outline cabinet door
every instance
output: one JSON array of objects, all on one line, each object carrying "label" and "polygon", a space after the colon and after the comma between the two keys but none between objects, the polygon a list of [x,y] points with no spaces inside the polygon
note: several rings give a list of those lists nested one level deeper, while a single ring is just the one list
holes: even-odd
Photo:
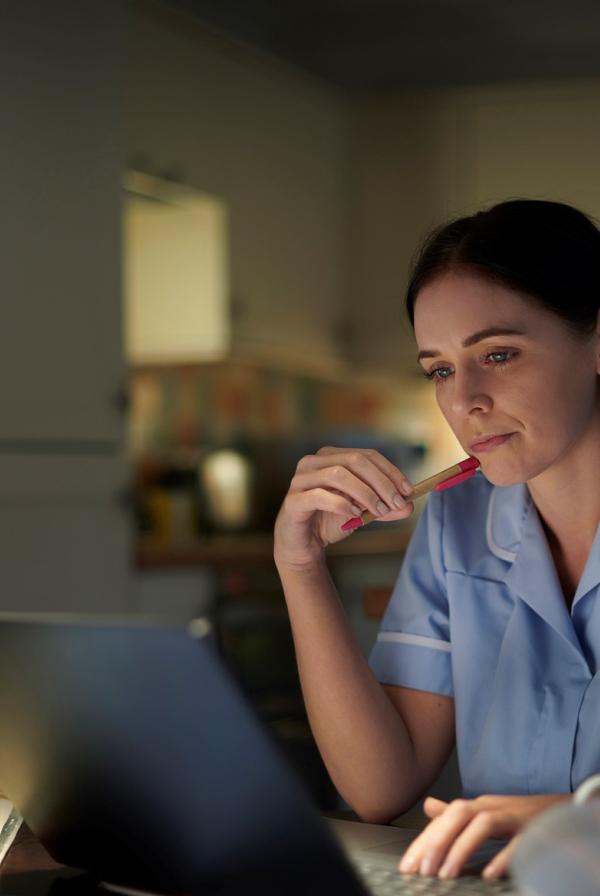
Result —
[{"label": "cabinet door", "polygon": [[597,84],[573,86],[501,89],[480,92],[464,104],[458,128],[460,146],[458,174],[464,205],[473,209],[512,197],[541,198],[568,202],[597,217],[600,213],[600,183],[597,173],[600,150],[600,91]]},{"label": "cabinet door", "polygon": [[166,8],[169,4],[135,3],[127,66],[127,132],[130,155],[142,154],[161,167],[181,170],[190,184],[222,200],[227,205],[230,228],[229,250],[233,351],[236,356],[299,366],[329,367],[340,363],[339,328],[346,288],[345,229],[348,216],[347,187],[346,107],[337,93],[281,67],[274,66],[239,47],[221,47],[187,25],[185,18]]},{"label": "cabinet door", "polygon": [[119,131],[123,10],[119,0],[85,3],[74,0],[58,0],[45,4],[30,0],[2,5],[0,12],[0,110],[2,118],[0,216],[2,236],[1,315],[0,440],[7,442],[33,439],[110,441],[118,438],[123,424],[117,405],[119,389],[124,380],[121,339],[120,276],[120,220],[122,153]]},{"label": "cabinet door", "polygon": [[125,463],[117,457],[28,457],[0,454],[0,568],[2,572],[2,587],[0,591],[0,611],[27,611],[120,612],[133,609],[131,594],[131,542],[129,516],[123,505],[123,492],[126,475]]}]

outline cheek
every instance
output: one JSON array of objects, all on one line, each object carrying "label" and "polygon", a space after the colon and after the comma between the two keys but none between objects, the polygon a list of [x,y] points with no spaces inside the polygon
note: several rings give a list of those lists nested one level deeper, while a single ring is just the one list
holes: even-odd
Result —
[{"label": "cheek", "polygon": [[547,430],[554,431],[556,439],[570,439],[575,438],[583,432],[596,412],[597,392],[597,378],[579,378],[571,376],[565,379],[559,388],[555,390],[547,401],[544,407],[545,412],[543,421]]},{"label": "cheek", "polygon": [[598,379],[593,358],[585,353],[570,356],[569,363],[565,362],[546,372],[545,376],[536,380],[525,399],[531,407],[530,414],[540,425],[550,429],[562,429],[565,434],[574,434],[588,423],[591,415],[595,413]]},{"label": "cheek", "polygon": [[531,433],[546,428],[547,424],[552,422],[555,412],[555,404],[556,400],[554,391],[547,382],[540,382],[534,377],[530,377],[527,386],[523,383],[513,392],[509,405],[515,415],[521,422],[525,430]]},{"label": "cheek", "polygon": [[579,435],[587,425],[595,406],[595,387],[587,377],[583,380],[574,375],[561,376],[557,373],[543,377],[532,375],[527,382],[496,396],[495,409],[501,421],[515,424],[515,428],[521,431],[530,450],[534,449],[536,455],[545,456],[562,451],[566,445]]},{"label": "cheek", "polygon": [[436,401],[441,412],[447,422],[456,434],[454,423],[454,421],[458,421],[458,417],[452,410],[452,402],[450,398],[450,389],[451,388],[437,385],[436,388]]}]

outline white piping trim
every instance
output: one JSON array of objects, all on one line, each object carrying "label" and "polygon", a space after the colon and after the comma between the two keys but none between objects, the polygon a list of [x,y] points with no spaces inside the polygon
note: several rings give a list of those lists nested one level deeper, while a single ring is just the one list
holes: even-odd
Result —
[{"label": "white piping trim", "polygon": [[516,553],[508,551],[496,544],[493,537],[492,524],[493,505],[495,500],[496,488],[492,488],[488,505],[488,511],[486,523],[486,537],[488,546],[491,552],[500,559],[513,563],[516,557]]},{"label": "white piping trim", "polygon": [[380,632],[377,637],[377,641],[397,642],[426,647],[447,652],[451,652],[451,643],[446,641],[441,640],[418,635],[394,632]]},{"label": "white piping trim", "polygon": [[579,805],[587,801],[591,795],[600,790],[600,774],[594,774],[579,785],[575,792],[574,799],[574,804]]}]

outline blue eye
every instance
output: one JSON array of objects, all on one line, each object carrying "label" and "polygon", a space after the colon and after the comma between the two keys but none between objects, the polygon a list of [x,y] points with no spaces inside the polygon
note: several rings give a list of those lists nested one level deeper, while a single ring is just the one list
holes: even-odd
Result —
[{"label": "blue eye", "polygon": [[429,372],[425,372],[425,377],[429,380],[436,380],[441,381],[446,379],[450,376],[452,372],[451,368],[447,367],[440,367],[436,368]]},{"label": "blue eye", "polygon": [[[519,354],[518,350],[512,349],[502,349],[489,352],[482,356],[480,360],[483,364],[488,365],[494,368],[499,368],[513,361]],[[453,373],[453,368],[446,366],[441,366],[423,374],[430,381],[442,382],[448,379]]]},{"label": "blue eye", "polygon": [[509,362],[516,354],[516,352],[512,350],[500,350],[488,353],[485,357],[486,362],[491,358],[491,363],[497,366]]}]

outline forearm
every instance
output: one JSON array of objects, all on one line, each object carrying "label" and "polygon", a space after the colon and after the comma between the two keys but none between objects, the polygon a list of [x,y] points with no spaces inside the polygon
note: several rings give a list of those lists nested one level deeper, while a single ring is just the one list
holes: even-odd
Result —
[{"label": "forearm", "polygon": [[414,752],[408,731],[400,715],[369,668],[355,641],[324,560],[302,571],[279,567],[290,618],[303,694],[312,730],[331,777],[343,798],[366,820],[386,822],[408,808],[422,795]]}]

